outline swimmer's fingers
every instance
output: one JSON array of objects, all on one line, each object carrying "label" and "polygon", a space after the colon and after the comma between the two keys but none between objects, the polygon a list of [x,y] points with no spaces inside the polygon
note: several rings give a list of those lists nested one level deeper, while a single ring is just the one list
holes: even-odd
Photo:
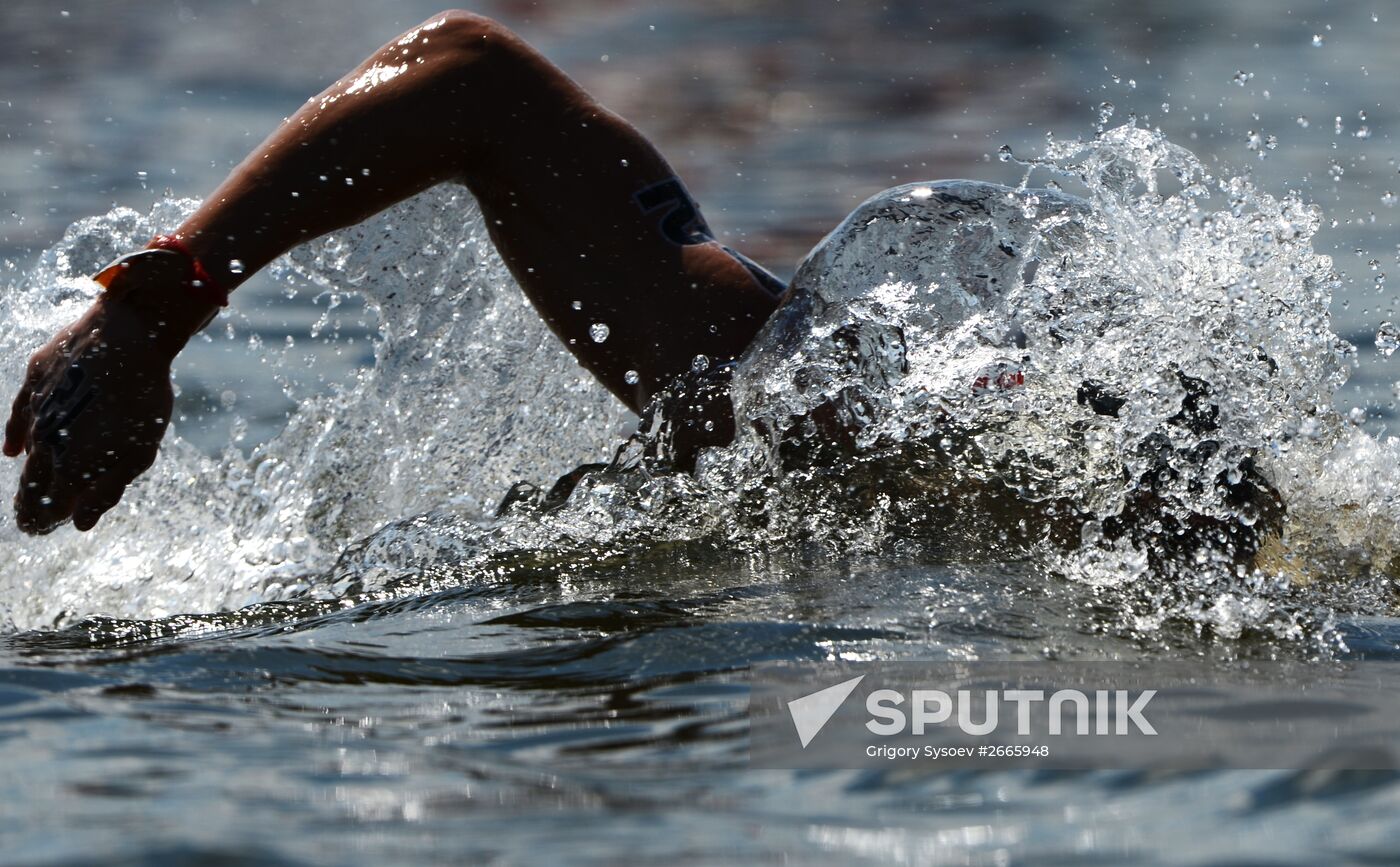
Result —
[{"label": "swimmer's fingers", "polygon": [[104,479],[78,497],[73,510],[73,526],[80,531],[88,531],[98,523],[100,517],[119,503],[129,482],[115,477]]},{"label": "swimmer's fingers", "polygon": [[[147,423],[133,423],[129,426],[145,439],[133,442],[119,453],[110,453],[100,461],[91,459],[73,462],[74,466],[88,467],[83,476],[94,479],[85,484],[72,500],[70,508],[75,529],[85,531],[92,529],[106,513],[119,503],[126,489],[153,465],[159,454],[159,443],[166,427],[163,421]],[[167,402],[162,412],[168,416],[170,408]]]},{"label": "swimmer's fingers", "polygon": [[32,395],[35,378],[31,375],[19,392],[13,404],[11,413],[5,427],[3,454],[8,457],[17,457],[25,450],[33,422]]},{"label": "swimmer's fingers", "polygon": [[158,452],[154,444],[125,452],[120,458],[95,471],[97,479],[80,483],[75,480],[80,472],[84,479],[92,479],[94,462],[82,459],[82,454],[64,454],[65,460],[56,460],[50,447],[40,442],[33,447],[25,467],[16,501],[17,523],[22,531],[35,535],[49,533],[71,517],[77,530],[86,531],[95,526],[104,514],[119,503],[127,487],[153,464]]},{"label": "swimmer's fingers", "polygon": [[62,474],[55,471],[52,449],[36,444],[31,450],[22,473],[15,503],[17,524],[23,532],[33,535],[48,534],[70,516],[78,492],[75,486]]}]

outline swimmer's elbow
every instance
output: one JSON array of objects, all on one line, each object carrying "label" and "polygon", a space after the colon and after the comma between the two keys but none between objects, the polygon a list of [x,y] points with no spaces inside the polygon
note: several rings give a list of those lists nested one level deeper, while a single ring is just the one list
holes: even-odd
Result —
[{"label": "swimmer's elbow", "polygon": [[496,49],[520,41],[518,37],[504,25],[486,16],[459,9],[449,9],[436,14],[425,21],[420,27],[428,50],[436,55],[451,54],[457,57],[474,61],[481,59]]}]

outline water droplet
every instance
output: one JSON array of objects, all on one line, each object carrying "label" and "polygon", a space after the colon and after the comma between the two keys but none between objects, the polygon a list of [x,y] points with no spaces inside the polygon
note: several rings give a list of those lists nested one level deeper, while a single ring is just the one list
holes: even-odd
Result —
[{"label": "water droplet", "polygon": [[610,334],[610,329],[605,323],[595,323],[590,326],[589,331],[590,338],[596,343],[602,343],[606,341]]},{"label": "water droplet", "polygon": [[626,159],[621,159],[620,162],[621,167],[625,168],[629,166],[629,161]]},{"label": "water droplet", "polygon": [[1160,107],[1161,111],[1164,113],[1169,113],[1171,108],[1170,104],[1167,102],[1163,102]]},{"label": "water droplet", "polygon": [[1114,113],[1116,108],[1112,102],[1105,101],[1100,104],[1098,108],[1099,114],[1099,119],[1101,124],[1105,124]]},{"label": "water droplet", "polygon": [[1278,146],[1277,137],[1252,130],[1247,132],[1247,148],[1257,153],[1260,159],[1266,158],[1268,151],[1275,150]]},{"label": "water droplet", "polygon": [[237,402],[237,394],[231,390],[223,390],[220,395],[220,402],[224,409],[228,410],[233,408]]},{"label": "water droplet", "polygon": [[1301,115],[1296,118],[1296,122],[1299,127],[1306,129],[1310,127],[1310,121],[1305,115]]},{"label": "water droplet", "polygon": [[1378,353],[1385,357],[1391,357],[1400,346],[1400,327],[1389,321],[1384,321],[1380,325],[1375,336],[1375,345]]},{"label": "water droplet", "polygon": [[1366,411],[1360,407],[1353,407],[1348,411],[1347,416],[1350,421],[1355,425],[1359,425],[1365,422],[1366,418]]},{"label": "water droplet", "polygon": [[1005,162],[1010,161],[1013,157],[1012,149],[1009,144],[1002,144],[998,150],[998,156],[1001,161]]},{"label": "water droplet", "polygon": [[574,300],[571,304],[571,308],[576,311],[577,311],[582,309],[582,302],[579,300]]},{"label": "water droplet", "polygon": [[1382,203],[1388,207],[1393,207],[1397,201],[1397,197],[1395,193],[1391,191],[1386,191],[1381,198]]},{"label": "water droplet", "polygon": [[627,385],[636,385],[640,380],[639,373],[635,370],[627,370],[624,375],[624,380]]},{"label": "water droplet", "polygon": [[691,366],[691,372],[700,373],[710,368],[710,359],[706,356],[701,354],[696,356],[692,359]]},{"label": "water droplet", "polygon": [[1246,83],[1254,77],[1253,73],[1247,72],[1243,70],[1237,70],[1236,74],[1232,77],[1232,81],[1240,87],[1244,87]]},{"label": "water droplet", "polygon": [[1321,47],[1324,43],[1324,37],[1320,34],[1314,34],[1311,41],[1313,47]]},{"label": "water droplet", "polygon": [[240,274],[244,273],[245,269],[244,263],[240,260],[235,258],[230,260],[228,264],[228,269],[231,274]]}]

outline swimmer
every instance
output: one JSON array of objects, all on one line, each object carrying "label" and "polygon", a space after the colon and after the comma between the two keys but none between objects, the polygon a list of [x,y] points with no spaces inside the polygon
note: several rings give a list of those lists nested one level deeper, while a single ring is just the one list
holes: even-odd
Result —
[{"label": "swimmer", "polygon": [[[492,19],[449,10],[394,39],[294,114],[242,162],[185,223],[96,275],[105,290],[85,313],[34,354],[4,431],[5,456],[26,456],[15,504],[18,526],[27,533],[47,533],[70,519],[78,530],[90,530],[154,460],[172,412],[171,361],[248,277],[294,246],[353,224],[440,182],[462,182],[476,198],[497,250],[535,308],[581,363],[630,409],[640,412],[653,395],[703,355],[719,364],[737,358],[777,306],[785,287],[780,280],[714,238],[690,193],[661,154],[631,125],[601,105],[521,38]],[[588,327],[602,320],[611,328],[607,342],[592,341]]]},{"label": "swimmer", "polygon": [[[660,153],[633,126],[606,109],[518,36],[489,18],[449,10],[391,41],[293,115],[243,161],[188,220],[102,270],[95,278],[105,290],[88,310],[34,354],[5,429],[3,454],[26,458],[15,503],[18,527],[29,534],[44,534],[69,521],[85,532],[118,503],[126,488],[153,463],[172,411],[171,362],[251,275],[296,245],[354,224],[437,183],[462,182],[475,197],[499,254],[535,308],[583,366],[629,408],[640,413],[689,371],[696,356],[708,358],[712,373],[686,388],[681,428],[670,433],[671,462],[683,469],[700,446],[727,443],[733,436],[732,411],[722,379],[785,299],[786,287],[772,274],[714,238],[690,193]],[[824,438],[821,448],[793,460],[824,460],[851,443],[851,425],[834,406],[820,406],[809,417]],[[594,322],[608,322],[609,339],[595,342],[588,331]],[[560,482],[566,495],[579,470]]]}]

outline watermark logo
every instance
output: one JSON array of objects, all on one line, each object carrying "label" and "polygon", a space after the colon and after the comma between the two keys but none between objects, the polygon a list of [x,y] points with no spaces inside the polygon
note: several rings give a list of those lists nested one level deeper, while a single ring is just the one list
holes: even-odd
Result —
[{"label": "watermark logo", "polygon": [[[1059,689],[1049,694],[1041,689],[987,690],[981,697],[966,689],[951,693],[936,689],[915,689],[907,694],[893,689],[878,689],[866,696],[867,730],[877,736],[924,735],[929,727],[955,723],[960,732],[970,735],[987,735],[996,732],[1007,716],[1015,718],[1015,734],[1024,737],[1033,734],[1033,714],[1038,704],[1044,702],[1047,713],[1046,735],[1055,736],[1071,729],[1078,735],[1128,735],[1134,732],[1154,737],[1158,732],[1143,713],[1157,692],[1151,688],[1134,694],[1127,690],[1096,690],[1091,694],[1078,689]],[[802,748],[806,749],[866,677],[861,675],[787,702],[787,707]],[[1002,705],[1014,705],[1010,715],[1003,715]],[[980,704],[980,719],[975,718]]]},{"label": "watermark logo", "polygon": [[[865,725],[871,733],[883,736],[897,735],[908,731],[915,735],[924,735],[929,726],[945,725],[954,720],[959,730],[968,735],[988,735],[997,732],[1008,717],[999,711],[1003,704],[1014,705],[1015,734],[1022,737],[1033,734],[1032,716],[1039,703],[1044,702],[1048,720],[1045,731],[1049,736],[1059,735],[1066,731],[1065,717],[1071,717],[1076,735],[1130,735],[1132,728],[1144,735],[1154,736],[1158,732],[1144,716],[1144,711],[1157,690],[1145,690],[1134,695],[1127,690],[1095,690],[1092,695],[1077,689],[1059,689],[1047,696],[1045,689],[986,690],[980,697],[970,690],[957,690],[953,695],[941,690],[917,689],[909,693],[909,714],[904,713],[905,694],[897,690],[881,689],[871,693],[866,700],[866,709],[874,718]],[[980,720],[975,718],[979,703],[982,707]]]},{"label": "watermark logo", "polygon": [[750,680],[750,757],[754,768],[866,768],[900,760],[951,769],[1046,768],[1067,769],[1354,768],[1400,770],[1400,663],[1376,662],[1350,666],[1243,663],[1234,667],[1191,662],[1126,662],[778,664],[755,667]]},{"label": "watermark logo", "polygon": [[844,703],[849,696],[864,679],[865,674],[856,677],[788,702],[787,706],[798,735],[802,748],[805,749]]}]

